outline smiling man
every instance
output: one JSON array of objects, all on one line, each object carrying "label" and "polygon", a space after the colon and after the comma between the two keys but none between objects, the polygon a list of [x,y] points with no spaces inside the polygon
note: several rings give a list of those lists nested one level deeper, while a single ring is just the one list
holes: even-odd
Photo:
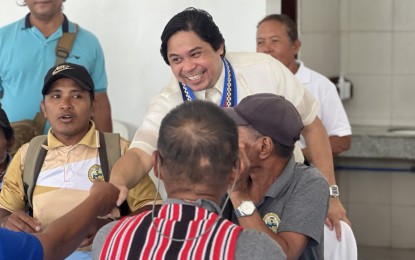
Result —
[{"label": "smiling man", "polygon": [[[317,116],[319,105],[307,90],[299,83],[291,72],[280,62],[268,55],[257,53],[226,53],[225,40],[210,14],[203,10],[193,8],[189,8],[177,14],[167,23],[161,36],[161,53],[164,60],[170,67],[174,75],[169,84],[152,101],[139,127],[129,150],[114,166],[110,181],[121,189],[119,203],[125,199],[129,188],[133,187],[152,169],[151,154],[156,148],[158,132],[162,118],[175,106],[184,102],[197,99],[202,100],[209,100],[220,106],[227,107],[233,107],[244,97],[257,93],[272,93],[285,96],[297,109],[305,126],[302,133],[309,148],[310,160],[324,175],[331,186],[335,184],[332,155],[326,130]],[[333,221],[335,226],[339,227],[341,219],[346,218],[346,213],[339,199],[330,201],[329,218]]]},{"label": "smiling man", "polygon": [[[45,117],[49,120],[52,126],[42,147],[37,150],[38,154],[33,154],[31,149],[36,143],[32,142],[24,145],[19,149],[9,166],[0,195],[0,222],[1,226],[12,230],[36,233],[47,227],[50,223],[78,205],[86,198],[95,179],[105,180],[111,168],[110,157],[104,156],[102,151],[120,156],[128,148],[129,142],[120,138],[118,134],[104,134],[96,130],[95,125],[91,118],[94,112],[93,107],[95,89],[93,81],[88,72],[83,66],[70,63],[66,63],[52,67],[46,74],[42,91],[44,97],[41,103],[41,108]],[[146,178],[130,191],[127,201],[130,210],[134,211],[153,201],[156,192],[155,187],[150,178]],[[116,208],[109,217],[97,218],[81,245],[87,251],[97,230],[105,224],[120,216],[120,211]],[[29,164],[30,159],[41,165],[39,170],[34,169],[29,172],[24,170]],[[76,259],[84,256],[88,257],[89,252],[75,252],[72,257]],[[26,179],[34,179],[32,195],[28,192],[30,185]],[[46,149],[46,154],[42,163],[39,159],[42,149]],[[27,207],[31,207],[33,212],[32,217],[26,214]],[[24,177],[30,174],[30,178]]]}]

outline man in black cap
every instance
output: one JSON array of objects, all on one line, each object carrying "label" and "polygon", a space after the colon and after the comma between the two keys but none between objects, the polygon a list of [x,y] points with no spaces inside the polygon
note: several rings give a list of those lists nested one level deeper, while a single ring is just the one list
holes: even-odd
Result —
[{"label": "man in black cap", "polygon": [[327,212],[329,195],[327,182],[322,175],[316,168],[295,162],[293,156],[294,143],[299,139],[303,125],[299,114],[294,106],[282,96],[265,93],[245,97],[235,108],[224,108],[228,115],[233,118],[238,126],[241,157],[248,170],[242,171],[236,182],[234,189],[229,194],[234,210],[233,214],[230,208],[227,212],[234,223],[238,223],[245,228],[252,228],[266,233],[280,244],[289,259],[323,259],[323,232],[325,217]]},{"label": "man in black cap", "polygon": [[6,172],[6,170],[12,158],[10,152],[14,142],[14,134],[8,118],[7,115],[4,110],[0,107],[0,190],[2,189],[3,181],[4,176]]},{"label": "man in black cap", "polygon": [[[42,91],[43,97],[41,108],[44,115],[51,124],[51,128],[46,136],[35,137],[31,142],[22,146],[14,156],[8,169],[0,196],[0,225],[9,229],[34,233],[46,228],[50,223],[78,205],[86,198],[95,179],[108,180],[112,164],[128,149],[129,142],[121,138],[118,134],[102,133],[97,131],[93,121],[94,83],[86,69],[82,66],[70,63],[65,63],[52,67],[46,74]],[[131,211],[135,211],[142,207],[152,203],[156,193],[154,184],[149,177],[129,191],[127,203]],[[103,225],[120,216],[120,210],[114,209],[112,215],[97,219],[82,243],[82,247],[89,246],[97,230]],[[27,205],[33,210],[33,217],[29,217],[25,212]],[[35,162],[42,167],[27,170]],[[42,149],[46,150],[43,160],[39,161]],[[89,252],[74,252],[78,254],[88,256]],[[44,141],[35,143],[42,137]],[[26,180],[35,180],[30,183]]]}]

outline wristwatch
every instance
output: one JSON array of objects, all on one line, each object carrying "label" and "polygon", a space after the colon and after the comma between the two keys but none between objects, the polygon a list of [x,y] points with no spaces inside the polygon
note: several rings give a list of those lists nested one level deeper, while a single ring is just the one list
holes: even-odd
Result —
[{"label": "wristwatch", "polygon": [[339,197],[339,187],[336,185],[332,185],[329,187],[330,197],[336,198]]},{"label": "wristwatch", "polygon": [[253,214],[256,208],[253,202],[251,201],[242,201],[242,202],[238,208],[234,210],[236,217],[240,218],[239,217],[249,216]]}]

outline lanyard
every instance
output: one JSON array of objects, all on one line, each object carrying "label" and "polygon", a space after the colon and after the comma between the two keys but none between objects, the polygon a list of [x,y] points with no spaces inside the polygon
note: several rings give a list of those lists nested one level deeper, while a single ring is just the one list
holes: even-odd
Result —
[{"label": "lanyard", "polygon": [[[237,101],[237,92],[235,74],[231,65],[225,58],[222,59],[224,66],[225,72],[224,83],[221,101],[220,106],[225,107],[232,107],[236,105]],[[193,92],[188,85],[184,85],[183,83],[179,82],[180,89],[182,94],[183,101],[191,101],[197,99]]]}]

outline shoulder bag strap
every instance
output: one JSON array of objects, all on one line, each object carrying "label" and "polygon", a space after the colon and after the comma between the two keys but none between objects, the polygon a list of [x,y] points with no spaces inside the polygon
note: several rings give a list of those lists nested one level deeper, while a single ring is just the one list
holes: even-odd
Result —
[{"label": "shoulder bag strap", "polygon": [[63,34],[58,43],[56,49],[56,60],[55,65],[57,65],[65,62],[70,53],[78,31],[78,26],[79,25],[75,24],[75,32],[72,33],[68,32],[63,32]]},{"label": "shoulder bag strap", "polygon": [[42,144],[47,144],[47,135],[40,135],[42,136],[37,136],[32,139],[29,144],[28,150],[26,156],[24,160],[23,181],[25,192],[27,205],[31,210],[33,206],[32,201],[34,188],[36,185],[37,180],[45,158],[47,153],[47,150],[43,148]]}]

